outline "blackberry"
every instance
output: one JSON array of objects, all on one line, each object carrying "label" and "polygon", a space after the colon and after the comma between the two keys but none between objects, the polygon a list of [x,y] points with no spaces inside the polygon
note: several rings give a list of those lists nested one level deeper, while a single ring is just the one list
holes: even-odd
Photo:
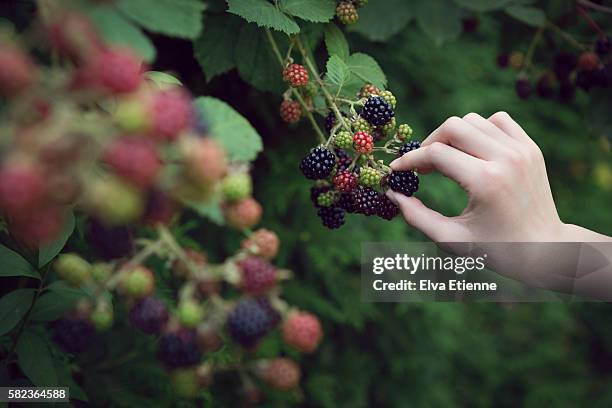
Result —
[{"label": "blackberry", "polygon": [[167,309],[164,303],[159,299],[152,297],[146,297],[132,307],[129,313],[129,317],[131,324],[145,333],[150,334],[159,334],[167,322],[169,317]]},{"label": "blackberry", "polygon": [[337,147],[342,149],[351,148],[353,143],[353,138],[351,133],[347,131],[341,130],[342,131],[338,131],[334,137],[334,145]]},{"label": "blackberry", "polygon": [[71,353],[79,353],[83,351],[91,344],[91,340],[96,330],[90,321],[81,318],[75,317],[66,317],[55,323],[53,340],[65,351]]},{"label": "blackberry", "polygon": [[361,171],[359,178],[359,184],[365,186],[369,186],[374,187],[380,183],[382,177],[382,173],[376,169],[368,166],[364,166]]},{"label": "blackberry", "polygon": [[559,99],[562,101],[569,101],[573,100],[575,93],[575,86],[569,81],[563,81],[560,86],[559,91]]},{"label": "blackberry", "polygon": [[503,69],[508,67],[509,63],[509,54],[507,53],[501,53],[503,54],[499,54],[496,58],[496,61],[498,66]]},{"label": "blackberry", "polygon": [[259,305],[267,314],[270,320],[272,327],[276,326],[280,321],[282,317],[280,313],[275,309],[272,306],[268,298],[264,297],[260,297],[255,300]]},{"label": "blackberry", "polygon": [[360,115],[370,123],[375,126],[382,126],[389,122],[395,114],[388,102],[383,98],[379,96],[371,96],[365,103]]},{"label": "blackberry", "polygon": [[401,146],[398,150],[398,156],[402,156],[407,153],[416,149],[420,148],[420,142],[415,140],[406,143]]},{"label": "blackberry", "polygon": [[261,300],[249,298],[240,301],[228,317],[227,324],[230,336],[241,345],[246,348],[252,347],[270,331],[278,321],[271,312],[271,307]]},{"label": "blackberry", "polygon": [[405,141],[407,139],[412,135],[413,131],[411,127],[407,124],[400,124],[397,130],[396,134],[396,138],[401,141]]},{"label": "blackberry", "polygon": [[328,149],[322,146],[320,146],[311,150],[311,151],[307,156],[303,158],[300,164],[300,169],[306,178],[314,180],[323,179],[329,177],[333,170],[336,163],[336,159],[333,153]]},{"label": "blackberry", "polygon": [[[336,117],[335,113],[331,110],[325,118],[324,123],[325,131],[326,129],[327,133],[331,133],[332,128],[335,126],[337,120]],[[346,118],[346,113],[342,112],[341,111],[342,116]]]},{"label": "blackberry", "polygon": [[201,353],[198,347],[196,331],[184,328],[162,335],[159,342],[159,348],[158,357],[164,365],[170,368],[176,368],[193,366],[199,363],[201,358]]},{"label": "blackberry", "polygon": [[555,57],[553,65],[553,69],[557,78],[561,81],[567,80],[572,72],[576,67],[578,62],[578,58],[575,54],[568,52],[559,52]]},{"label": "blackberry", "polygon": [[342,193],[338,199],[339,200],[335,203],[337,207],[343,209],[347,213],[354,213],[355,209],[353,204],[352,195],[349,193]]},{"label": "blackberry", "polygon": [[597,54],[593,52],[587,51],[588,52],[583,52],[580,56],[578,60],[578,66],[580,70],[585,71],[591,71],[597,68],[599,64],[599,59]]},{"label": "blackberry", "polygon": [[329,207],[331,206],[336,202],[338,194],[335,190],[330,190],[330,191],[323,193],[322,193],[318,196],[317,201],[318,207]]},{"label": "blackberry", "polygon": [[601,37],[596,40],[595,47],[595,51],[600,57],[604,57],[608,55],[612,49],[612,41],[609,35],[604,37]]},{"label": "blackberry", "polygon": [[339,228],[343,225],[345,221],[344,216],[344,210],[338,207],[328,207],[324,208],[320,208],[316,214],[321,218],[322,224],[326,227],[330,229],[335,229]]},{"label": "blackberry", "polygon": [[392,108],[395,109],[397,101],[395,96],[394,96],[392,92],[391,92],[387,90],[379,92],[379,96],[386,100]]},{"label": "blackberry", "polygon": [[133,249],[133,234],[131,229],[125,226],[108,226],[96,219],[90,219],[87,240],[92,246],[97,255],[104,260],[110,260],[124,257],[130,254]]},{"label": "blackberry", "polygon": [[262,258],[254,256],[251,256],[238,263],[241,274],[241,288],[244,293],[255,294],[255,295],[264,293],[275,286],[277,281],[277,271],[275,267],[267,261]]},{"label": "blackberry", "polygon": [[409,170],[410,171],[395,171],[391,173],[388,177],[387,182],[389,186],[392,190],[403,194],[409,197],[411,196],[418,190],[419,182],[418,176],[414,172]]},{"label": "blackberry", "polygon": [[384,195],[381,195],[379,204],[377,208],[376,215],[387,220],[391,220],[392,219],[399,214],[399,209],[397,205],[392,202],[389,198]]},{"label": "blackberry", "polygon": [[554,95],[554,87],[553,89],[554,82],[554,76],[548,73],[544,73],[538,80],[536,84],[536,91],[539,96],[546,99],[552,98]]},{"label": "blackberry", "polygon": [[579,87],[588,92],[590,88],[594,85],[594,79],[595,73],[592,71],[578,71],[575,80],[575,86]]},{"label": "blackberry", "polygon": [[331,190],[331,186],[312,186],[310,192],[310,198],[315,207],[319,208],[320,206],[318,203],[318,199],[319,195],[320,195]]},{"label": "blackberry", "polygon": [[532,91],[532,87],[531,83],[528,79],[524,78],[521,78],[516,81],[515,85],[515,89],[518,96],[522,99],[526,99],[531,95]]},{"label": "blackberry", "polygon": [[[339,149],[335,149],[335,153],[337,158],[337,173],[343,172],[344,171],[348,169],[352,163],[353,159],[346,151]],[[352,135],[351,137],[351,146],[352,144]]]},{"label": "blackberry", "polygon": [[379,205],[381,198],[381,194],[372,188],[368,187],[359,186],[353,191],[351,195],[353,207],[356,213],[360,213],[369,216],[376,214],[377,209]]}]

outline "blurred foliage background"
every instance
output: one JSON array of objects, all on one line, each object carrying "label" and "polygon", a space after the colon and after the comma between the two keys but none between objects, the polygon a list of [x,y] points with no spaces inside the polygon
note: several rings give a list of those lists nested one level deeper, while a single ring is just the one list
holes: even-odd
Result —
[{"label": "blurred foliage background", "polygon": [[[265,149],[254,164],[255,196],[265,208],[263,225],[277,232],[283,241],[279,264],[293,270],[297,278],[283,287],[287,301],[321,316],[326,334],[319,352],[301,359],[305,377],[303,403],[308,406],[342,407],[389,406],[496,406],[500,407],[543,406],[575,407],[582,403],[601,408],[612,405],[612,328],[608,321],[612,307],[601,303],[547,304],[364,304],[360,298],[360,250],[362,241],[420,241],[426,238],[399,219],[392,222],[350,215],[345,227],[331,232],[321,226],[309,198],[309,184],[298,170],[298,162],[317,139],[306,121],[290,128],[278,118],[279,92],[244,80],[230,62],[222,74],[208,79],[195,58],[193,42],[148,32],[158,51],[152,69],[175,72],[196,95],[205,94],[223,99],[249,119],[263,137]],[[611,108],[609,90],[593,96],[579,90],[571,102],[516,97],[514,86],[516,71],[498,68],[495,57],[500,53],[526,49],[536,29],[516,21],[502,12],[478,12],[456,4],[477,3],[487,5],[487,1],[433,1],[442,26],[451,27],[439,37],[427,31],[427,20],[415,18],[424,2],[373,0],[363,8],[362,22],[346,31],[352,52],[363,51],[374,57],[388,77],[388,87],[398,98],[398,118],[412,126],[420,140],[450,116],[476,112],[486,116],[503,109],[519,122],[543,150],[557,206],[562,219],[612,236],[612,173],[609,124],[594,119],[608,116]],[[428,205],[448,215],[461,213],[467,201],[465,194],[450,181],[436,174],[423,177],[419,197]],[[131,360],[116,366],[118,379],[140,383],[131,393],[147,395],[169,403],[167,387],[158,385],[162,369],[143,360]],[[241,236],[192,216],[189,237],[207,248],[213,258],[225,256],[226,248],[235,248]],[[592,43],[596,36],[575,12],[575,0],[526,2],[543,9],[550,20],[567,19],[567,27],[585,43]],[[544,65],[567,45],[553,36],[536,50],[534,60]],[[231,401],[231,386],[222,381],[211,388],[211,400],[224,407]],[[214,19],[225,14],[225,1],[211,1],[206,12],[203,36]],[[477,14],[480,24],[474,33],[461,33],[460,19]],[[320,33],[314,35],[319,66],[323,68],[326,56]],[[295,402],[282,396],[272,397],[265,403],[270,406],[285,406]],[[610,14],[592,13],[602,27],[610,29]],[[232,40],[239,27],[228,25],[226,35]],[[270,62],[269,70],[277,70],[276,62]],[[279,346],[273,341],[262,350]],[[196,39],[195,54],[207,51],[198,49]]]}]

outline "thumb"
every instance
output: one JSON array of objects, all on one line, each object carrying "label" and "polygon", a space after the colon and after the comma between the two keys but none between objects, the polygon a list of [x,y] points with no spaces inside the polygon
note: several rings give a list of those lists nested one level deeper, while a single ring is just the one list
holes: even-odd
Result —
[{"label": "thumb", "polygon": [[460,241],[458,227],[451,219],[427,207],[416,197],[408,197],[400,193],[389,190],[386,193],[387,197],[399,207],[402,214],[407,223],[427,235],[432,241],[439,242],[445,242]]}]

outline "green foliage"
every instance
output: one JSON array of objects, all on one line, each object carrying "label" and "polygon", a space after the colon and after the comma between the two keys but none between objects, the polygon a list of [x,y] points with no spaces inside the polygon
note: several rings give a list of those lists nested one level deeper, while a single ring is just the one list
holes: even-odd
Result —
[{"label": "green foliage", "polygon": [[0,300],[0,336],[1,336],[9,332],[20,322],[21,318],[25,315],[31,304],[34,293],[34,289],[17,289],[3,296]]},{"label": "green foliage", "polygon": [[61,232],[55,240],[49,244],[39,249],[38,260],[38,266],[41,267],[45,265],[53,259],[61,250],[64,247],[70,236],[73,232],[75,227],[75,219],[74,215],[71,211],[66,218],[64,225]]},{"label": "green foliage", "polygon": [[40,279],[40,277],[31,264],[20,255],[12,250],[0,244],[0,277],[20,276]]},{"label": "green foliage", "polygon": [[228,12],[238,15],[248,21],[256,24],[260,27],[272,28],[276,30],[281,31],[287,34],[294,34],[300,31],[299,26],[288,16],[268,1],[264,0],[228,0]]},{"label": "green foliage", "polygon": [[361,34],[371,41],[386,41],[403,30],[406,26],[414,17],[414,9],[413,2],[409,2],[402,0],[387,0],[371,6],[367,6],[359,11],[359,19],[356,24],[350,26],[349,30],[356,32]]},{"label": "green foliage", "polygon": [[19,337],[16,350],[19,367],[35,386],[50,387],[58,385],[58,378],[50,350],[47,342],[41,333],[27,330]]},{"label": "green foliage", "polygon": [[505,9],[506,13],[512,17],[526,24],[537,27],[542,25],[546,21],[546,17],[543,11],[539,9],[532,7],[517,6],[513,6]]},{"label": "green foliage", "polygon": [[325,26],[324,39],[327,51],[330,56],[334,56],[335,55],[344,61],[348,60],[350,55],[350,51],[348,43],[342,31],[341,31],[335,24],[331,23]]},{"label": "green foliage", "polygon": [[445,42],[456,38],[461,33],[461,18],[462,16],[461,9],[451,2],[447,0],[428,0],[417,3],[415,12],[417,21],[421,30],[433,40],[434,44],[439,46]]},{"label": "green foliage", "polygon": [[334,0],[281,0],[282,9],[287,13],[308,21],[322,23],[327,22],[334,17],[336,5]]}]

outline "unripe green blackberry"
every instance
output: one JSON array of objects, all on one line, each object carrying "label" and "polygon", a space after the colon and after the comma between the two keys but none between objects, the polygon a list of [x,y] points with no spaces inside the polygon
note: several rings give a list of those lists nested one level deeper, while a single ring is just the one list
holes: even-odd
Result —
[{"label": "unripe green blackberry", "polygon": [[368,3],[368,0],[352,0],[354,5],[359,8],[362,7]]},{"label": "unripe green blackberry", "polygon": [[358,19],[358,15],[356,7],[351,2],[347,1],[343,1],[336,7],[336,14],[341,23],[348,25],[356,23]]},{"label": "unripe green blackberry", "polygon": [[335,136],[334,137],[334,145],[339,148],[343,149],[347,149],[352,147],[353,143],[353,137],[351,133],[347,131],[343,130],[338,132],[337,132]]},{"label": "unripe green blackberry", "polygon": [[395,109],[396,105],[396,98],[390,91],[386,90],[379,92],[379,96],[385,99],[390,106],[394,109]]},{"label": "unripe green blackberry", "polygon": [[132,298],[142,298],[150,295],[154,291],[155,285],[155,277],[153,272],[149,269],[141,265],[135,265],[133,266],[129,266],[128,270],[119,272],[123,274],[120,284],[120,291],[125,295]]},{"label": "unripe green blackberry", "polygon": [[382,176],[381,172],[369,166],[365,166],[360,169],[359,184],[370,187],[376,186],[380,183]]},{"label": "unripe green blackberry", "polygon": [[240,200],[249,197],[252,193],[252,181],[250,175],[247,173],[235,173],[224,178],[221,184],[221,190],[225,200],[232,202]]},{"label": "unripe green blackberry", "polygon": [[96,262],[98,263],[93,264],[91,272],[92,277],[96,282],[100,283],[104,282],[109,279],[112,271],[112,268],[110,264],[100,262]]},{"label": "unripe green blackberry", "polygon": [[91,275],[91,265],[84,259],[78,255],[73,253],[67,253],[59,256],[54,264],[54,269],[60,277],[71,285],[78,286],[85,282]]},{"label": "unripe green blackberry", "polygon": [[191,328],[196,327],[204,317],[204,311],[200,304],[199,304],[194,301],[184,301],[179,304],[177,311],[177,316],[180,322],[184,327]]},{"label": "unripe green blackberry", "polygon": [[372,131],[372,127],[368,121],[361,117],[358,117],[352,124],[352,128],[355,133],[360,131],[364,132],[369,133]]},{"label": "unripe green blackberry", "polygon": [[321,193],[317,198],[317,204],[321,207],[329,207],[335,203],[337,201],[338,195],[334,190],[323,193]]},{"label": "unripe green blackberry", "polygon": [[111,306],[108,303],[104,302],[99,304],[89,317],[90,320],[94,326],[98,331],[103,331],[107,330],[112,327],[114,319],[113,311]]},{"label": "unripe green blackberry", "polygon": [[406,140],[411,137],[411,136],[413,132],[412,128],[407,124],[400,124],[397,130],[396,136],[398,140],[402,141]]},{"label": "unripe green blackberry", "polygon": [[396,124],[396,119],[394,116],[389,122],[382,127],[383,132],[385,135],[389,135],[390,134],[395,130]]}]

